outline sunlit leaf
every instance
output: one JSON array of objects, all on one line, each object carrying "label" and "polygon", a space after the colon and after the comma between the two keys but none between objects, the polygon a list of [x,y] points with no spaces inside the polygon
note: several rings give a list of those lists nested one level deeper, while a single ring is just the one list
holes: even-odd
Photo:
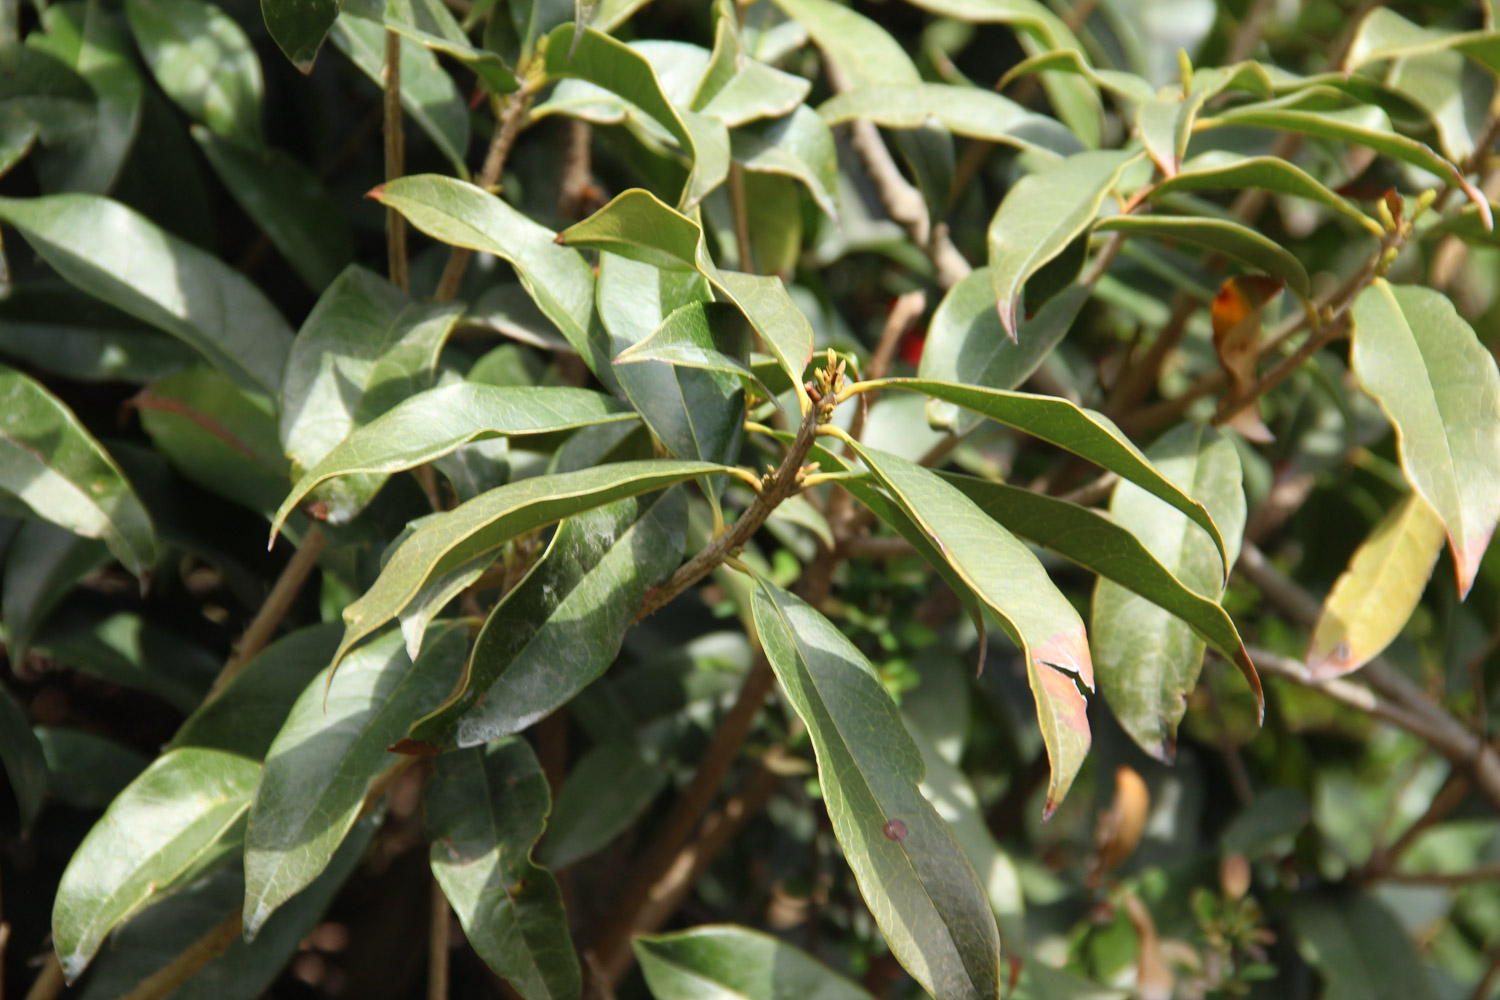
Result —
[{"label": "sunlit leaf", "polygon": [[723,924],[699,926],[688,930],[654,936],[638,935],[631,942],[652,995],[658,1000],[702,1000],[731,996],[748,1000],[777,1000],[788,997],[816,998],[820,1000],[869,1000],[869,993],[797,949],[769,935],[740,926]]}]

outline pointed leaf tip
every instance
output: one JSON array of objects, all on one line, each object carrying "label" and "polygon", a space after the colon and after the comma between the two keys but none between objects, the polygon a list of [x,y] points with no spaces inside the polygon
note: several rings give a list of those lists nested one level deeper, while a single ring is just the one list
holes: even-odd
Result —
[{"label": "pointed leaf tip", "polygon": [[567,241],[563,232],[559,232],[554,236],[553,243],[562,246],[567,246]]},{"label": "pointed leaf tip", "polygon": [[385,748],[388,752],[407,755],[428,757],[437,755],[442,752],[443,748],[434,743],[408,738],[403,738]]},{"label": "pointed leaf tip", "polygon": [[375,186],[366,193],[365,197],[374,200],[383,201],[385,194],[385,184],[383,183]]}]

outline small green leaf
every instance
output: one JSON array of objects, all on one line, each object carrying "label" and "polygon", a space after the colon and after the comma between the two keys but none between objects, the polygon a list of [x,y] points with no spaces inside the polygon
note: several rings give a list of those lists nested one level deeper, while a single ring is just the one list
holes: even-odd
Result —
[{"label": "small green leaf", "polygon": [[[593,391],[568,387],[534,386],[499,387],[459,381],[415,394],[368,423],[358,427],[301,476],[272,519],[272,538],[293,509],[318,486],[336,477],[352,475],[383,476],[434,461],[466,443],[501,436],[551,434],[599,424],[635,421],[639,417],[621,402]],[[363,506],[340,503],[339,498],[357,499],[362,494],[329,492],[334,499],[325,514],[332,523],[344,523],[355,516]]]},{"label": "small green leaf", "polygon": [[303,73],[310,73],[323,42],[339,13],[340,0],[260,0],[261,11],[268,31],[287,58]]},{"label": "small green leaf", "polygon": [[910,86],[920,84],[921,80],[915,65],[900,44],[872,20],[833,0],[775,0],[776,5],[790,18],[803,26],[815,42],[842,71],[855,87],[886,85]]},{"label": "small green leaf", "polygon": [[117,797],[78,848],[63,875],[54,905],[52,929],[55,949],[68,980],[76,979],[91,961],[111,929],[148,904],[154,896],[212,852],[245,814],[261,768],[255,761],[234,754],[199,748],[183,748],[163,754]]},{"label": "small green leaf", "polygon": [[406,656],[399,632],[393,630],[350,656],[335,680],[331,664],[306,686],[271,744],[250,811],[245,848],[245,933],[252,939],[275,910],[317,879],[357,820],[371,782],[395,760],[385,749],[401,736],[409,718],[429,710],[453,687],[468,643],[462,629],[450,627],[434,640],[414,665]]},{"label": "small green leaf", "polygon": [[645,759],[634,743],[626,739],[599,743],[577,760],[569,771],[547,825],[547,833],[538,850],[539,860],[550,868],[564,868],[599,851],[632,824],[667,785],[668,776],[661,767]]},{"label": "small green leaf", "polygon": [[835,833],[862,892],[895,957],[936,1000],[980,1000],[1000,995],[1000,941],[987,896],[952,830],[917,789],[924,776],[922,758],[872,665],[829,621],[803,601],[759,578],[752,598],[756,628],[766,654],[791,705],[808,728],[816,754],[824,799]]},{"label": "small green leaf", "polygon": [[40,811],[49,787],[49,764],[43,746],[34,733],[26,711],[6,688],[0,686],[0,760],[16,800],[22,830],[29,830]]},{"label": "small green leaf", "polygon": [[1272,156],[1244,157],[1216,150],[1185,162],[1176,176],[1162,181],[1153,188],[1148,198],[1154,201],[1172,193],[1206,190],[1239,190],[1251,188],[1298,197],[1318,203],[1355,221],[1377,238],[1384,233],[1378,222],[1289,161]]},{"label": "small green leaf", "polygon": [[[430,385],[439,352],[462,312],[462,306],[454,303],[418,304],[379,275],[353,264],[323,293],[294,341],[281,397],[280,438],[295,471],[314,469],[354,431]],[[384,480],[379,477],[343,478],[318,490],[316,495],[328,504],[330,515],[344,520],[346,511],[363,509]]]},{"label": "small green leaf", "polygon": [[273,147],[252,148],[196,125],[191,134],[233,197],[292,265],[309,289],[321,293],[354,256],[352,235],[335,201],[319,177],[295,158]]},{"label": "small green leaf", "polygon": [[103,540],[112,552],[132,573],[140,576],[156,559],[156,544],[151,519],[118,465],[65,404],[39,383],[17,371],[0,364],[0,489],[17,497],[37,516],[83,537]]},{"label": "small green leaf", "polygon": [[732,130],[759,119],[784,117],[797,111],[812,87],[806,79],[776,69],[750,56],[744,49],[734,17],[721,15],[717,18],[715,43],[711,57],[691,101],[691,110],[717,118]]},{"label": "small green leaf", "polygon": [[686,543],[687,508],[681,490],[669,490],[601,506],[563,521],[538,565],[496,606],[480,632],[461,685],[443,705],[411,726],[410,740],[436,748],[469,747],[517,733],[552,713],[605,671],[614,658],[649,589],[663,582],[680,564]]},{"label": "small green leaf", "polygon": [[1167,179],[1175,177],[1185,156],[1197,116],[1209,99],[1228,89],[1249,90],[1266,99],[1274,95],[1272,82],[1265,70],[1252,61],[1231,66],[1198,68],[1194,70],[1184,92],[1180,87],[1175,94],[1154,97],[1137,105],[1136,129],[1150,157]]},{"label": "small green leaf", "polygon": [[1147,215],[1120,215],[1100,221],[1093,229],[1097,232],[1109,231],[1149,235],[1165,241],[1196,245],[1240,261],[1282,280],[1301,297],[1307,298],[1312,292],[1306,271],[1298,258],[1279,244],[1247,226],[1231,220],[1202,217]]},{"label": "small green leaf", "polygon": [[486,553],[496,552],[510,539],[531,530],[611,502],[661,489],[688,479],[726,472],[723,466],[694,461],[652,460],[614,463],[576,471],[521,480],[488,492],[446,513],[429,518],[400,544],[368,591],[344,610],[346,634],[335,657],[335,665],[356,643],[401,613],[417,596],[426,583]]},{"label": "small green leaf", "polygon": [[72,285],[149,324],[181,338],[246,389],[275,395],[279,389],[293,334],[275,308],[249,280],[214,257],[168,233],[124,205],[92,195],[64,194],[28,199],[0,198],[0,219],[16,227],[39,255]]},{"label": "small green leaf", "polygon": [[1062,75],[1077,75],[1102,90],[1108,91],[1132,104],[1145,104],[1156,100],[1156,92],[1149,81],[1133,73],[1117,70],[1097,69],[1090,64],[1081,50],[1074,48],[1039,53],[1009,68],[997,85],[997,89],[1003,89],[1016,80],[1033,73],[1050,72]]},{"label": "small green leaf", "polygon": [[1383,518],[1355,553],[1327,596],[1307,654],[1309,673],[1316,678],[1337,676],[1353,671],[1378,655],[1401,631],[1417,606],[1444,544],[1443,523],[1423,498],[1411,493]]},{"label": "small green leaf", "polygon": [[532,849],[545,827],[550,801],[547,782],[530,746],[523,739],[514,738],[440,757],[425,788],[424,801],[432,870],[465,930],[470,943],[496,974],[506,979],[525,1000],[575,1000],[582,994],[582,977],[559,887],[552,873],[531,861]]},{"label": "small green leaf", "polygon": [[[1202,667],[1204,640],[1183,615],[1188,599],[1179,595],[1172,610],[1111,579],[1101,579],[1095,589],[1091,622],[1100,689],[1120,723],[1142,749],[1159,759],[1170,760],[1175,753],[1177,728]],[[1217,601],[1224,588],[1223,565],[1236,561],[1246,513],[1239,458],[1233,442],[1209,428],[1188,423],[1161,437],[1147,452],[1157,469],[1189,495],[1202,502],[1224,532],[1230,547],[1226,562],[1186,518],[1134,484],[1122,482],[1115,489],[1110,506],[1113,522],[1139,539],[1142,546],[1178,582],[1202,599],[1193,619],[1201,627],[1208,619],[1200,604]],[[1216,646],[1225,640],[1222,624],[1216,630]],[[1234,657],[1245,672],[1248,658]]]},{"label": "small green leaf", "polygon": [[1407,59],[1453,50],[1461,52],[1494,74],[1500,74],[1500,34],[1492,30],[1480,30],[1459,32],[1421,26],[1410,21],[1389,8],[1375,7],[1361,22],[1348,48],[1343,68],[1347,73],[1376,62]]},{"label": "small green leaf", "polygon": [[657,1000],[704,1000],[733,997],[743,1000],[781,1000],[794,997],[821,1000],[872,1000],[866,991],[799,950],[767,934],[736,925],[702,925],[683,931],[653,936],[637,935],[631,943],[652,995]]},{"label": "small green leaf", "polygon": [[1291,900],[1291,933],[1300,955],[1323,975],[1325,1000],[1435,1000],[1439,995],[1422,959],[1398,919],[1376,899],[1360,891],[1348,888],[1300,893]]},{"label": "small green leaf", "polygon": [[1176,508],[1205,530],[1221,555],[1225,578],[1234,560],[1229,557],[1225,541],[1207,508],[1153,466],[1150,460],[1123,435],[1107,417],[1059,398],[983,388],[929,380],[893,378],[880,381],[882,386],[921,393],[947,401],[1061,447],[1115,473]]},{"label": "small green leaf", "polygon": [[1376,399],[1396,430],[1401,465],[1408,481],[1441,517],[1454,558],[1460,594],[1467,595],[1500,517],[1500,376],[1494,359],[1443,293],[1415,286],[1394,286],[1378,278],[1354,300],[1351,367],[1362,388]]},{"label": "small green leaf", "polygon": [[835,143],[828,125],[810,108],[799,106],[791,114],[776,120],[736,129],[730,136],[732,158],[750,172],[788,177],[804,185],[821,210],[831,218],[838,218],[838,169]]},{"label": "small green leaf", "polygon": [[628,46],[589,27],[574,45],[574,24],[565,24],[552,31],[546,41],[546,71],[550,77],[569,77],[584,80],[623,98],[649,115],[672,135],[690,162],[690,172],[677,206],[684,211],[694,206],[726,179],[729,163],[729,140],[724,124],[717,119],[674,107],[650,63]]},{"label": "small green leaf", "polygon": [[[103,811],[150,763],[146,757],[112,739],[85,730],[39,725],[33,732],[45,759],[47,792],[55,799],[75,809],[90,811]],[[20,783],[12,780],[13,787],[20,787]]]},{"label": "small green leaf", "polygon": [[125,11],[143,57],[161,88],[189,116],[219,134],[254,148],[262,144],[261,107],[263,88],[260,64],[250,41],[238,24],[218,7],[203,0],[126,0]]},{"label": "small green leaf", "polygon": [[835,95],[818,108],[818,113],[831,127],[856,119],[869,119],[884,128],[910,130],[934,119],[955,134],[1049,155],[1071,155],[1082,150],[1077,138],[1055,120],[1031,111],[989,90],[931,83],[902,86],[873,85]]},{"label": "small green leaf", "polygon": [[1010,189],[991,222],[988,235],[990,271],[1003,329],[1015,340],[1021,319],[1038,311],[1046,303],[1030,302],[1022,314],[1022,296],[1026,281],[1059,255],[1093,223],[1104,201],[1127,168],[1140,154],[1112,150],[1083,153],[1069,157],[1044,172],[1025,176]]},{"label": "small green leaf", "polygon": [[399,178],[370,193],[383,204],[399,212],[418,229],[441,242],[495,255],[513,265],[524,288],[545,316],[553,322],[607,387],[612,387],[607,339],[595,320],[593,304],[595,279],[591,268],[574,248],[559,245],[559,236],[536,223],[495,196],[464,182],[431,174]]}]

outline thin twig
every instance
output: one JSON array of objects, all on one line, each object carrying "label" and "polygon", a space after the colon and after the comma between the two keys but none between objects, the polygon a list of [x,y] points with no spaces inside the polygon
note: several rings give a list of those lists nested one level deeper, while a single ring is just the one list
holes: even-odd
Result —
[{"label": "thin twig", "polygon": [[210,962],[222,954],[241,934],[243,927],[241,910],[237,907],[226,919],[205,934],[163,967],[144,980],[134,989],[119,1000],[158,1000],[172,993]]},{"label": "thin twig", "polygon": [[1478,867],[1467,871],[1447,873],[1432,873],[1391,871],[1382,873],[1378,876],[1381,881],[1403,884],[1447,886],[1462,886],[1467,884],[1500,880],[1500,864]]},{"label": "thin twig", "polygon": [[[385,180],[389,182],[404,175],[404,125],[401,104],[401,37],[395,30],[387,29],[385,39],[384,140]],[[394,207],[386,207],[386,226],[389,276],[391,283],[404,291],[409,287],[406,226],[404,217]]]},{"label": "thin twig", "polygon": [[59,961],[54,951],[49,949],[46,955],[43,967],[26,996],[26,1000],[53,1000],[65,985],[65,977]]},{"label": "thin twig", "polygon": [[240,641],[215,680],[204,701],[212,700],[267,645],[314,568],[327,543],[320,529],[314,524],[309,529],[244,633]]},{"label": "thin twig", "polygon": [[748,273],[757,273],[750,234],[748,207],[746,201],[745,174],[743,166],[737,162],[732,162],[729,169],[728,184],[738,256],[738,270]]},{"label": "thin twig", "polygon": [[448,1000],[449,992],[450,922],[450,907],[442,886],[435,877],[431,881],[428,978],[427,995],[428,1000]]},{"label": "thin twig", "polygon": [[1396,840],[1387,847],[1377,845],[1357,878],[1361,882],[1376,877],[1394,867],[1399,860],[1417,841],[1425,831],[1443,820],[1465,800],[1470,788],[1470,781],[1464,772],[1453,770],[1429,803],[1422,816],[1408,826]]}]

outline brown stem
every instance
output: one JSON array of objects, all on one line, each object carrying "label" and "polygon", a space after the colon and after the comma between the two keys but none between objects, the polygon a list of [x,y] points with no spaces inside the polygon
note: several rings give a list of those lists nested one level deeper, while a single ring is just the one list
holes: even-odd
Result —
[{"label": "brown stem", "polygon": [[558,206],[560,216],[567,219],[582,219],[587,212],[594,198],[591,149],[591,126],[588,122],[577,119],[568,119]]},{"label": "brown stem", "polygon": [[688,786],[684,789],[645,855],[632,865],[634,874],[594,950],[603,969],[616,981],[631,962],[630,936],[637,929],[642,912],[656,899],[655,890],[685,846],[734,761],[775,681],[774,674],[765,657],[757,657],[734,705],[723,720]]},{"label": "brown stem", "polygon": [[[500,113],[496,128],[483,165],[476,181],[478,187],[488,190],[494,188],[499,182],[512,147],[523,129],[534,92],[524,79],[519,89],[507,96],[504,110]],[[453,247],[434,295],[434,301],[450,301],[457,295],[473,252],[467,248]]]},{"label": "brown stem", "polygon": [[270,593],[254,617],[215,681],[205,700],[212,700],[268,643],[314,568],[326,544],[325,538],[315,524],[305,534],[301,543],[275,582]]},{"label": "brown stem", "polygon": [[65,977],[56,953],[49,949],[42,969],[26,996],[26,1000],[53,1000],[65,985]]},{"label": "brown stem", "polygon": [[431,882],[430,919],[428,946],[429,954],[427,996],[428,1000],[448,1000],[449,992],[450,924],[450,906],[441,885],[434,876]]},{"label": "brown stem", "polygon": [[733,162],[730,166],[728,178],[728,186],[734,224],[740,272],[757,273],[750,236],[748,210],[746,199],[744,168],[739,162]]},{"label": "brown stem", "polygon": [[240,936],[243,927],[241,910],[236,909],[225,920],[202,936],[165,966],[145,979],[133,990],[123,996],[120,1000],[156,1000],[168,996],[211,961],[219,956]]},{"label": "brown stem", "polygon": [[1462,803],[1469,791],[1470,783],[1466,774],[1453,770],[1436,793],[1421,817],[1416,820],[1388,847],[1377,847],[1364,867],[1360,880],[1377,877],[1382,873],[1391,869],[1427,829],[1440,822]]},{"label": "brown stem", "polygon": [[1500,880],[1500,865],[1489,865],[1466,871],[1450,873],[1386,872],[1380,875],[1379,879],[1386,882],[1405,884],[1449,886],[1457,887],[1473,883]]},{"label": "brown stem", "polygon": [[[404,174],[404,132],[401,102],[401,36],[393,30],[387,29],[385,39],[384,127],[384,153],[385,178],[388,183]],[[406,228],[404,217],[394,208],[388,207],[386,211],[386,226],[389,276],[392,283],[404,291],[409,287]]]}]

